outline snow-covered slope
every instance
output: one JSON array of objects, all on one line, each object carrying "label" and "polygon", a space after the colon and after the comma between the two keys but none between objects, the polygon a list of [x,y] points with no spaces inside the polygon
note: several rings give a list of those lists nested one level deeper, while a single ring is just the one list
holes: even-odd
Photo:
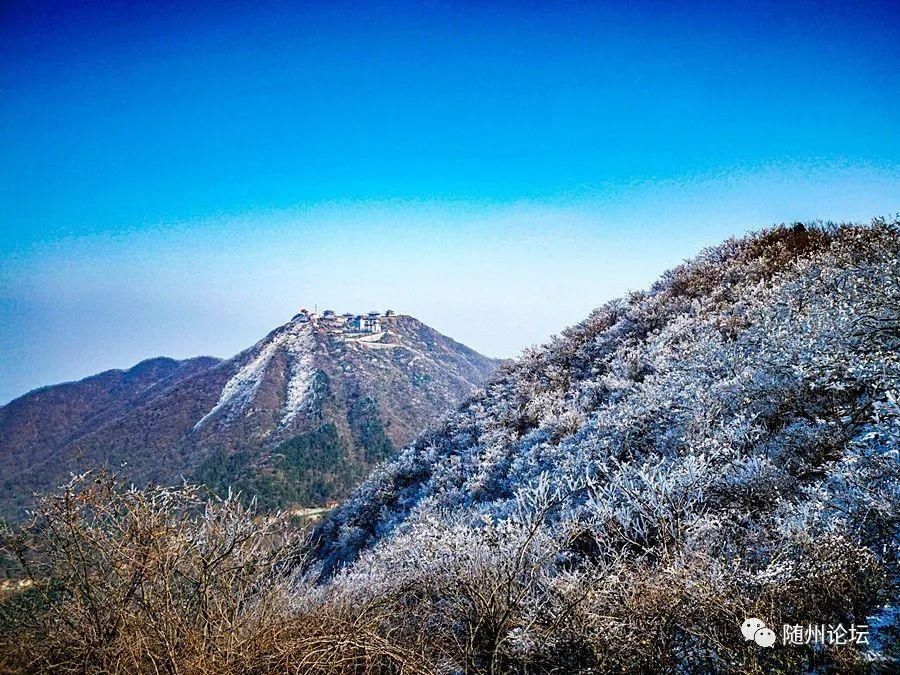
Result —
[{"label": "snow-covered slope", "polygon": [[[26,503],[32,490],[45,490],[63,481],[69,472],[106,466],[139,481],[166,483],[200,479],[221,490],[233,485],[260,496],[263,506],[281,506],[295,501],[306,507],[344,495],[376,464],[474,392],[497,363],[434,331],[410,316],[383,316],[378,334],[354,332],[346,319],[301,313],[247,350],[226,361],[194,360],[176,369],[177,361],[157,360],[171,365],[153,379],[141,379],[140,396],[130,393],[113,408],[106,404],[100,417],[78,401],[108,375],[37,391],[0,408],[0,512]],[[75,412],[90,422],[81,425]]]},{"label": "snow-covered slope", "polygon": [[312,323],[294,321],[259,343],[254,349],[254,353],[225,384],[215,406],[194,425],[194,430],[198,430],[205,422],[224,411],[226,421],[231,421],[251,404],[264,378],[273,358],[279,350],[284,350],[290,360],[290,373],[287,385],[287,393],[283,408],[282,426],[297,414],[305,398],[315,371],[313,366],[315,343]]},{"label": "snow-covered slope", "polygon": [[896,588],[900,495],[900,242],[898,224],[879,221],[867,227],[781,227],[713,248],[664,275],[651,289],[606,304],[581,323],[504,370],[485,390],[379,470],[317,530],[314,567],[333,595],[358,603],[394,601],[406,617],[384,628],[402,642],[434,638],[435,669],[522,672],[793,672],[829,662],[844,673],[885,655],[861,654],[865,645],[761,649],[745,643],[738,629],[745,617],[759,617],[781,637],[782,625],[862,624],[899,599]]}]

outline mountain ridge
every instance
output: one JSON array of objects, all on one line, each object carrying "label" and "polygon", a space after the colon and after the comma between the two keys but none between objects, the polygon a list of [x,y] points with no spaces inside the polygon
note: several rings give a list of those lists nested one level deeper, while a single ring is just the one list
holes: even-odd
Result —
[{"label": "mountain ridge", "polygon": [[[348,454],[347,470],[356,481],[369,463],[358,446],[363,436],[381,447],[380,458],[411,440],[440,414],[453,407],[480,385],[496,363],[410,317],[397,314],[361,319],[361,328],[354,328],[357,316],[321,316],[304,310],[250,347],[225,360],[203,357],[181,361],[160,357],[143,361],[128,370],[110,370],[75,382],[39,388],[0,408],[0,459],[4,466],[0,505],[25,492],[50,488],[68,473],[103,466],[143,482],[169,483],[202,478],[207,458],[239,457],[244,472],[255,473],[255,463],[273,452],[276,447],[331,421],[335,426],[326,443],[332,452]],[[226,490],[231,480],[241,484],[242,475],[222,475],[213,487]],[[332,496],[328,488],[316,491],[321,499]],[[282,506],[282,496],[272,497],[270,506]],[[337,491],[347,488],[339,479]]]}]

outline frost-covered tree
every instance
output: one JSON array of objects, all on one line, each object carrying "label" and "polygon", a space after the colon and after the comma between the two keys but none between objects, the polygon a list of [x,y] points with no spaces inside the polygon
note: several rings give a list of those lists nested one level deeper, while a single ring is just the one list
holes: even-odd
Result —
[{"label": "frost-covered tree", "polygon": [[704,251],[695,259],[667,273],[650,289],[607,304],[545,346],[529,350],[466,405],[380,470],[317,531],[315,570],[332,593],[392,597],[414,620],[396,630],[415,633],[425,626],[439,636],[441,668],[493,672],[554,670],[786,671],[834,665],[849,670],[892,658],[890,641],[880,640],[879,649],[858,647],[747,649],[737,629],[743,616],[762,617],[769,623],[864,623],[897,600],[898,521],[900,517],[900,249],[897,222],[877,221],[868,226],[801,225],[778,227]]}]

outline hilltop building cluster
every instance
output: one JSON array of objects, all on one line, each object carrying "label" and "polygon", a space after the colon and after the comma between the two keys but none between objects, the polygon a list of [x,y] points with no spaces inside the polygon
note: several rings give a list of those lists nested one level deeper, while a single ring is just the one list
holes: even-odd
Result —
[{"label": "hilltop building cluster", "polygon": [[332,310],[326,310],[320,315],[316,312],[301,308],[298,314],[293,317],[294,320],[322,322],[327,326],[339,332],[351,334],[355,333],[368,334],[380,333],[383,329],[382,321],[383,317],[392,317],[396,315],[394,311],[389,309],[383,313],[376,311],[355,315],[351,313],[338,314]]}]

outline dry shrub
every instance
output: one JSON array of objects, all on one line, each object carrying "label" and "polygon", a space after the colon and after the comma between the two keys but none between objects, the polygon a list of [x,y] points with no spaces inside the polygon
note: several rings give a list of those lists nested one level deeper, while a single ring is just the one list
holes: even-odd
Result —
[{"label": "dry shrub", "polygon": [[234,497],[210,501],[194,487],[134,489],[123,485],[110,475],[77,476],[60,494],[45,497],[25,527],[4,532],[3,547],[20,562],[22,574],[33,584],[29,590],[7,599],[0,607],[0,668],[3,672],[206,673],[270,673],[417,672],[412,654],[376,630],[377,620],[359,608],[350,609],[323,602],[304,611],[295,610],[296,599],[303,596],[302,581],[291,577],[301,538],[281,517],[258,518]]},{"label": "dry shrub", "polygon": [[[834,535],[793,551],[793,563],[785,573],[773,575],[760,569],[757,582],[748,586],[747,579],[752,577],[742,562],[718,560],[699,553],[686,551],[657,565],[624,561],[583,582],[591,587],[588,597],[575,608],[575,616],[568,629],[584,637],[598,672],[687,672],[770,673],[825,672],[839,662],[842,672],[870,672],[859,646],[829,647],[817,652],[809,647],[780,644],[782,625],[817,623],[853,625],[864,623],[878,601],[878,588],[884,585],[884,571],[867,550]],[[765,651],[745,643],[737,628],[746,617],[760,617],[779,634],[778,648]]]},{"label": "dry shrub", "polygon": [[254,667],[245,672],[304,673],[323,675],[354,673],[428,675],[434,672],[417,640],[404,640],[402,635],[403,615],[393,613],[400,609],[388,603],[376,601],[354,606],[329,600],[296,617],[286,639],[273,641],[273,648]]},{"label": "dry shrub", "polygon": [[[623,558],[612,564],[548,574],[545,543],[531,549],[527,532],[519,531],[510,542],[492,542],[490,536],[461,539],[458,548],[446,544],[435,559],[420,559],[421,569],[368,587],[369,600],[387,608],[377,623],[380,636],[389,635],[394,643],[413,645],[435,672],[497,673],[656,672],[779,673],[824,672],[838,664],[843,672],[870,672],[863,652],[857,647],[828,647],[817,652],[806,646],[780,645],[768,651],[745,642],[738,628],[746,617],[760,616],[781,635],[781,624],[831,623],[860,624],[873,609],[885,573],[868,552],[839,537],[825,537],[818,543],[794,550],[794,566],[782,577],[763,570],[751,572],[745,564],[719,560],[696,552],[682,551],[656,563]],[[361,579],[346,577],[328,590],[332,596],[359,593]],[[748,587],[747,579],[758,578]]]}]

